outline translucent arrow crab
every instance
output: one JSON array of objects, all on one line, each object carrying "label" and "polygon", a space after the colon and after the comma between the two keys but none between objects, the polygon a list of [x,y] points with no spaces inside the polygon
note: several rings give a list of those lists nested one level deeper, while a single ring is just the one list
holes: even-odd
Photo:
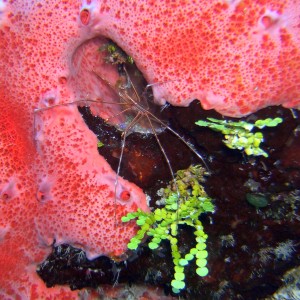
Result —
[{"label": "translucent arrow crab", "polygon": [[[144,138],[152,138],[149,141],[149,148],[156,147],[160,152],[167,167],[177,193],[179,193],[176,183],[174,171],[167,152],[160,138],[160,134],[167,131],[179,141],[204,164],[207,170],[209,170],[201,154],[182,136],[169,126],[167,122],[161,119],[158,115],[164,108],[154,104],[153,99],[152,88],[153,84],[149,84],[143,87],[136,82],[140,80],[141,76],[134,76],[130,66],[123,60],[116,62],[110,59],[109,62],[117,65],[119,78],[115,84],[111,83],[105,78],[94,70],[90,70],[95,79],[104,84],[111,93],[115,95],[116,101],[104,101],[100,99],[86,99],[74,101],[70,103],[52,103],[49,101],[46,107],[40,108],[34,110],[35,130],[38,125],[36,121],[37,115],[56,108],[64,106],[77,106],[80,112],[84,115],[84,111],[93,116],[102,116],[97,118],[92,123],[98,128],[102,122],[102,126],[114,126],[113,130],[118,131],[121,140],[116,142],[115,154],[113,154],[118,161],[115,166],[116,176],[114,185],[115,187],[115,204],[116,206],[118,183],[123,169],[128,167],[122,165],[128,137],[133,133],[139,133]],[[98,136],[99,142],[98,146],[100,154],[104,147],[113,142]],[[125,190],[118,194],[119,198],[124,201],[130,199],[130,192]],[[143,163],[143,157],[133,163]],[[87,123],[90,129],[94,126]],[[131,170],[135,168],[131,164]],[[149,169],[154,167],[150,164]],[[120,222],[115,219],[116,224]],[[134,151],[133,148],[128,151]]]}]

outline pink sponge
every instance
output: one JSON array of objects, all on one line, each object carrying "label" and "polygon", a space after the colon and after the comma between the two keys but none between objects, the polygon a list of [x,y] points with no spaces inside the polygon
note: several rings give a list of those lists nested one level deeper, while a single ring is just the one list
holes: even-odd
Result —
[{"label": "pink sponge", "polygon": [[34,113],[34,109],[85,99],[111,99],[112,95],[95,76],[92,71],[98,72],[113,82],[117,75],[115,68],[105,64],[98,49],[106,40],[94,37],[81,22],[79,5],[78,1],[52,1],[44,2],[18,1],[6,2],[0,1],[0,116],[1,120],[0,153],[0,269],[3,276],[0,276],[0,299],[76,299],[78,293],[65,288],[57,288],[47,289],[36,273],[37,264],[42,262],[50,252],[53,244],[67,243],[80,247],[87,252],[89,258],[104,255],[119,257],[125,252],[129,239],[135,234],[134,225],[120,224],[120,218],[130,211],[134,211],[139,207],[144,210],[148,210],[145,197],[140,188],[120,178],[115,192],[116,175],[104,159],[97,153],[97,139],[84,123],[75,105],[57,107]]},{"label": "pink sponge", "polygon": [[[37,229],[40,237],[44,240],[46,244],[51,244],[54,240],[58,243],[68,243],[85,249],[87,257],[91,259],[103,254],[115,257],[123,254],[128,241],[135,234],[135,228],[131,226],[124,226],[121,221],[121,217],[130,211],[134,211],[139,207],[144,210],[148,210],[142,190],[119,177],[115,195],[115,189],[116,175],[104,159],[98,154],[96,136],[87,128],[79,114],[76,106],[60,107],[38,113],[36,124],[37,128],[36,139],[44,171],[39,172],[37,193],[40,204],[40,212],[36,220]],[[124,191],[128,197],[123,198]]]},{"label": "pink sponge", "polygon": [[187,106],[193,99],[199,99],[204,109],[214,109],[222,114],[237,117],[250,113],[267,106],[282,104],[287,107],[299,107],[300,101],[300,48],[300,6],[297,0],[278,0],[272,1],[250,0],[231,0],[193,1],[189,0],[161,1],[136,1],[132,0],[122,1],[107,0],[101,2],[100,7],[93,10],[90,25],[95,30],[113,39],[133,58],[150,83],[159,83],[153,86],[156,101],[161,104],[167,101],[174,105]]}]

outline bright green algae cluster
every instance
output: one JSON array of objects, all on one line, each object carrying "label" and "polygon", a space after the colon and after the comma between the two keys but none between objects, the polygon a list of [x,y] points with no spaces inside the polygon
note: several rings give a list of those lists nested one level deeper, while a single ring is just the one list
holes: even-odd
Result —
[{"label": "bright green algae cluster", "polygon": [[[136,235],[130,241],[128,245],[129,249],[133,250],[137,249],[145,236],[151,237],[148,246],[151,250],[158,248],[162,240],[169,240],[174,266],[174,278],[171,283],[173,292],[178,293],[185,287],[185,276],[184,269],[187,264],[195,258],[197,267],[196,272],[199,276],[205,276],[208,274],[207,263],[208,252],[206,250],[206,244],[207,236],[204,231],[203,226],[198,217],[203,213],[215,211],[211,200],[207,195],[202,185],[204,173],[204,169],[200,166],[192,166],[185,170],[181,170],[176,173],[175,181],[166,188],[160,191],[161,199],[165,206],[162,208],[157,208],[152,212],[146,213],[138,209],[138,212],[129,213],[121,219],[124,223],[136,218],[136,223],[140,228]],[[181,254],[178,245],[178,225],[185,225],[193,227],[195,229],[194,233],[196,244],[187,254]]]},{"label": "bright green algae cluster", "polygon": [[283,121],[282,118],[273,118],[275,119],[268,118],[264,120],[257,120],[254,124],[243,121],[236,122],[224,120],[220,120],[213,118],[208,118],[207,117],[208,121],[204,121],[200,120],[195,123],[200,126],[208,127],[223,134],[225,138],[223,141],[228,148],[242,150],[248,155],[261,156],[268,157],[268,154],[264,150],[260,148],[260,145],[263,141],[263,132],[251,132],[255,127],[259,129],[266,127],[275,127]]}]

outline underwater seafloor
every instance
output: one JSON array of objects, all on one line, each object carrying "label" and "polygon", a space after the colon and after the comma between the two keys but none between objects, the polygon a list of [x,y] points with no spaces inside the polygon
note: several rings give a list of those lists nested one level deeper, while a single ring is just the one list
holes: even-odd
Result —
[{"label": "underwater seafloor", "polygon": [[[284,122],[276,127],[263,129],[265,140],[263,147],[269,154],[269,158],[247,156],[240,151],[228,149],[222,142],[222,135],[207,128],[197,126],[194,122],[209,117],[224,118],[213,111],[204,111],[198,101],[194,101],[188,108],[167,107],[163,110],[161,118],[196,148],[202,154],[211,173],[206,179],[205,190],[213,200],[216,208],[214,213],[200,216],[208,236],[207,245],[209,274],[201,279],[196,273],[195,261],[191,261],[185,269],[186,279],[186,288],[178,295],[172,294],[170,282],[173,278],[173,265],[169,245],[165,241],[157,250],[150,250],[146,244],[131,252],[126,262],[114,262],[105,256],[89,262],[82,251],[66,245],[55,247],[47,260],[39,266],[38,273],[49,287],[59,284],[67,284],[73,289],[81,289],[85,287],[98,288],[107,284],[123,290],[110,297],[107,293],[102,299],[154,299],[144,293],[144,298],[135,297],[134,292],[129,286],[139,286],[160,287],[165,295],[185,299],[300,299],[300,288],[296,281],[300,271],[300,218],[299,214],[300,200],[300,111],[294,111],[280,107],[269,107],[242,119],[251,122],[260,119],[281,117]],[[126,140],[120,175],[140,186],[151,198],[151,207],[155,205],[157,190],[166,185],[171,178],[169,170],[153,135],[144,135],[134,132]],[[104,145],[98,149],[116,171],[120,154],[121,135],[115,128],[92,116],[87,108],[79,108],[89,127],[97,134],[98,138]],[[197,157],[176,137],[167,130],[158,135],[174,171],[188,168],[190,164],[201,164]],[[182,251],[191,248],[195,244],[192,229],[181,226],[179,242]],[[246,196],[258,196],[267,204],[259,208],[246,201]],[[273,296],[284,285],[290,286],[289,290]]]}]

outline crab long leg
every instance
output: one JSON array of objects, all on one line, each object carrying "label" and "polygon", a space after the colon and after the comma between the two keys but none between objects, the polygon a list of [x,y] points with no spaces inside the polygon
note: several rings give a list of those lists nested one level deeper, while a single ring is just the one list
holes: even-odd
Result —
[{"label": "crab long leg", "polygon": [[[203,163],[208,171],[209,171],[209,168],[204,159],[190,144],[175,131],[169,126],[158,118],[152,113],[140,105],[133,99],[127,95],[127,96],[130,100],[135,105],[136,109],[146,115],[149,115],[152,119],[160,124],[178,138],[195,154]],[[125,97],[124,94],[121,96]]]},{"label": "crab long leg", "polygon": [[126,138],[131,128],[135,126],[141,117],[141,115],[142,114],[138,113],[137,114],[134,118],[126,128],[122,134],[122,138],[121,151],[118,164],[116,175],[115,185],[114,189],[115,193],[114,200],[114,204],[115,208],[114,215],[115,226],[117,226],[116,213],[116,206],[117,188],[119,180],[119,176],[121,168],[121,165],[124,153]]},{"label": "crab long leg", "polygon": [[[34,109],[34,113],[36,113],[44,111],[58,107],[67,106],[75,104],[86,103],[106,104],[119,105],[128,105],[128,103],[121,103],[123,102],[117,103],[119,102],[102,101],[96,100],[87,99],[85,100],[78,100],[72,101],[72,102],[55,104],[47,107],[40,108],[36,108]],[[86,106],[88,106],[87,104]]]},{"label": "crab long leg", "polygon": [[[178,189],[177,183],[175,177],[170,161],[159,139],[157,134],[156,133],[152,123],[148,115],[146,113],[146,116],[148,120],[151,127],[153,133],[155,137],[161,151],[167,163],[170,173],[172,177],[172,180],[174,184],[175,190],[176,188],[177,198],[177,207],[179,207],[179,203],[178,202],[180,197],[180,193]],[[179,219],[178,216],[178,210],[177,213],[177,220]]]},{"label": "crab long leg", "polygon": [[194,153],[203,163],[208,171],[210,170],[204,159],[201,154],[200,154],[183,138],[175,131],[170,127],[162,121],[159,119],[153,114],[149,112],[153,120],[154,120],[163,126],[168,130],[174,135],[178,138]]},{"label": "crab long leg", "polygon": [[127,108],[123,110],[118,113],[111,116],[105,119],[105,122],[107,122],[112,119],[113,119],[118,116],[121,115],[127,111],[129,111],[133,109],[130,107],[128,108]]}]

